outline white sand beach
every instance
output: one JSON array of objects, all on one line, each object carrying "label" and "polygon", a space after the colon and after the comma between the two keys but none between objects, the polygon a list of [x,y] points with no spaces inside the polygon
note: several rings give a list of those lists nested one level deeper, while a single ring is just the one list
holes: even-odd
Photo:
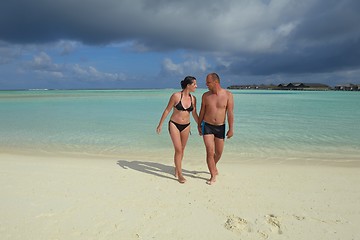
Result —
[{"label": "white sand beach", "polygon": [[220,174],[215,185],[210,186],[205,183],[209,176],[205,162],[196,164],[184,162],[185,184],[179,184],[173,176],[172,162],[160,163],[143,159],[133,160],[121,159],[79,158],[40,156],[25,156],[10,154],[0,154],[0,165],[1,202],[0,207],[0,239],[28,239],[212,239],[358,239],[360,220],[360,168],[320,165],[291,165],[268,163],[219,163]]}]

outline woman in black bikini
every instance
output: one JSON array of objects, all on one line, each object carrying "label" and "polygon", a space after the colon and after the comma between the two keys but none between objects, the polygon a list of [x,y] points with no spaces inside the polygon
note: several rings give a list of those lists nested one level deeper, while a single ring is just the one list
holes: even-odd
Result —
[{"label": "woman in black bikini", "polygon": [[182,91],[174,93],[170,98],[169,102],[162,115],[156,130],[159,135],[164,121],[173,108],[173,112],[168,123],[168,128],[174,147],[175,152],[174,156],[175,170],[175,175],[180,183],[185,183],[186,179],[182,176],[182,161],[186,144],[189,136],[190,130],[190,113],[192,113],[194,120],[198,123],[198,115],[196,109],[196,97],[189,94],[197,89],[196,78],[191,76],[187,76],[181,83]]}]

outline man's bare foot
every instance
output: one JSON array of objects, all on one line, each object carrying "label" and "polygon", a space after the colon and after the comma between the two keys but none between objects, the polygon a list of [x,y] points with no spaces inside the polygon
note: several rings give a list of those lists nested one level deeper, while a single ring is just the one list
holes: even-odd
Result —
[{"label": "man's bare foot", "polygon": [[182,176],[178,178],[179,183],[183,184],[184,183],[186,182],[186,179]]},{"label": "man's bare foot", "polygon": [[209,185],[210,185],[214,184],[216,181],[216,177],[212,177],[207,181],[205,182]]}]

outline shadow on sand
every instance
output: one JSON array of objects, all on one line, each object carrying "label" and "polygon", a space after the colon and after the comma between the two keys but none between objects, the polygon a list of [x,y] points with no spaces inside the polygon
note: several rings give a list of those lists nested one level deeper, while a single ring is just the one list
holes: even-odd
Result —
[{"label": "shadow on sand", "polygon": [[[177,181],[177,178],[175,178],[174,173],[174,168],[175,167],[166,165],[156,162],[136,161],[118,160],[117,165],[118,165],[124,169],[130,169],[138,171],[144,173],[153,175],[159,177],[163,178]],[[185,177],[189,177],[203,180],[207,180],[209,179],[199,176],[199,174],[209,174],[208,172],[202,171],[190,171],[183,169],[183,176]]]}]

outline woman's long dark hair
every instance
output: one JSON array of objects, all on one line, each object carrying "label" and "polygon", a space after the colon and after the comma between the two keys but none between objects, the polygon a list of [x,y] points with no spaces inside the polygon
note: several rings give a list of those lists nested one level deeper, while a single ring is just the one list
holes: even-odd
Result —
[{"label": "woman's long dark hair", "polygon": [[185,89],[186,88],[188,84],[192,84],[196,78],[192,76],[187,76],[184,78],[185,79],[181,81],[181,85],[182,89]]}]

